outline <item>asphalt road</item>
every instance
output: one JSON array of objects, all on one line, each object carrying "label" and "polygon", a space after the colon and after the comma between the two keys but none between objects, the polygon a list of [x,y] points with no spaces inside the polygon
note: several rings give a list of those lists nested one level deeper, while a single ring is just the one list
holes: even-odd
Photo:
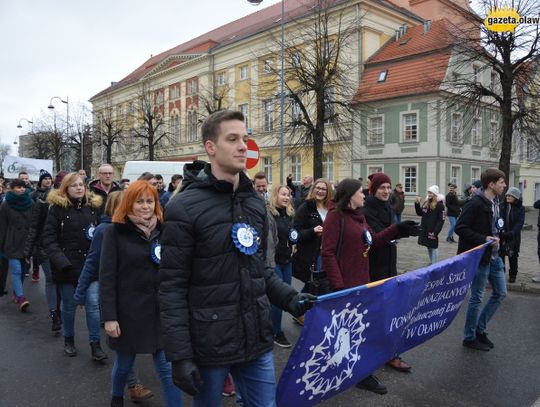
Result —
[{"label": "asphalt road", "polygon": [[[330,406],[407,406],[528,407],[540,402],[540,296],[511,291],[489,326],[490,337],[496,345],[490,353],[475,351],[461,347],[464,307],[452,325],[439,336],[404,354],[403,358],[414,367],[411,373],[399,373],[387,368],[380,368],[375,374],[388,386],[389,394],[381,396],[352,388],[321,405]],[[51,336],[45,305],[43,281],[38,284],[25,283],[26,293],[32,304],[27,314],[21,314],[7,296],[0,298],[0,407],[39,407],[108,406],[110,401],[110,372],[112,365],[113,351],[108,351],[110,358],[106,364],[101,365],[91,361],[83,312],[77,311],[76,339],[79,355],[73,359],[62,355],[63,338]],[[140,355],[136,363],[136,369],[143,383],[156,392],[156,396],[143,405],[147,407],[163,406],[158,383],[149,355]],[[287,314],[284,318],[284,330],[290,340],[296,340],[301,330]],[[291,351],[275,347],[276,371],[281,372]],[[224,399],[224,406],[235,406],[234,398]],[[191,405],[187,396],[185,406]]]}]

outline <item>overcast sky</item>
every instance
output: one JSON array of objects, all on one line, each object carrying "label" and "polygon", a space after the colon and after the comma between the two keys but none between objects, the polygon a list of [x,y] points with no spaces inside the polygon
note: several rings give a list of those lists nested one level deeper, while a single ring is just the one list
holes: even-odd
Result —
[{"label": "overcast sky", "polygon": [[[12,145],[18,135],[28,133],[29,125],[23,121],[23,129],[18,129],[19,118],[31,119],[50,112],[47,107],[52,96],[69,97],[70,105],[74,107],[109,86],[111,81],[118,81],[142,64],[153,54],[157,54],[217,27],[280,1],[276,0],[265,0],[257,7],[250,5],[247,0],[128,0],[82,0],[78,1],[58,0],[22,0],[18,1],[3,1],[0,13],[0,52],[2,64],[0,78],[0,142]],[[56,100],[54,104],[58,115],[65,115],[65,105]]]}]

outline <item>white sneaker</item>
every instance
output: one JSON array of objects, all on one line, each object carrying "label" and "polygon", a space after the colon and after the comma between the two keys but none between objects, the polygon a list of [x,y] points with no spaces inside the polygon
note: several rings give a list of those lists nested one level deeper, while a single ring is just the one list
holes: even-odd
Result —
[{"label": "white sneaker", "polygon": [[540,273],[538,273],[534,278],[533,276],[532,281],[536,283],[540,283]]}]

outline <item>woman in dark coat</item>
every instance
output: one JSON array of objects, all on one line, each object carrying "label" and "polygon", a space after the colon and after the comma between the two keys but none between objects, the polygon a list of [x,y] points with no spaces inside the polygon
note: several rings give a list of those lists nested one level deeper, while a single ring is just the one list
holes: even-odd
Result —
[{"label": "woman in dark coat", "polygon": [[[76,356],[77,352],[74,343],[74,328],[76,304],[73,298],[79,275],[83,267],[93,236],[93,232],[99,221],[102,198],[88,191],[82,179],[76,172],[65,175],[58,189],[52,190],[47,197],[50,206],[43,234],[43,246],[49,257],[51,265],[53,281],[58,285],[62,299],[61,313],[64,336],[64,353],[69,356]],[[102,351],[100,345],[99,307],[85,307],[90,344],[93,354],[97,348]]]},{"label": "woman in dark coat", "polygon": [[[32,211],[33,203],[30,195],[31,191],[26,189],[25,182],[19,179],[14,179],[10,184],[11,190],[6,194],[6,198],[0,207],[0,258],[5,257],[8,261],[11,277],[14,298],[14,302],[18,305],[21,312],[25,312],[30,304],[24,295],[23,288],[23,284],[27,265],[24,260],[24,246],[28,235]],[[2,276],[2,285],[4,285],[4,277]],[[4,287],[1,287],[3,293]]]},{"label": "woman in dark coat", "polygon": [[506,255],[509,259],[509,283],[515,283],[518,270],[518,258],[520,249],[521,237],[521,231],[523,227],[525,219],[525,209],[522,202],[520,190],[514,187],[510,187],[506,193],[506,198],[500,205],[500,215],[504,220],[504,228],[501,234],[500,250],[499,253],[504,264]]},{"label": "woman in dark coat", "polygon": [[[360,181],[353,179],[345,179],[339,183],[334,200],[336,204],[331,206],[323,226],[322,243],[321,251],[323,267],[327,274],[333,289],[337,291],[370,283],[370,263],[367,257],[371,255],[371,247],[383,247],[392,239],[409,236],[415,229],[415,222],[409,221],[393,224],[379,232],[375,232],[367,222],[362,211],[364,204],[364,194],[362,190]],[[379,394],[385,394],[387,391],[385,386],[381,384],[375,376],[370,375],[356,386]]]},{"label": "woman in dark coat", "polygon": [[442,201],[442,197],[439,193],[439,189],[437,185],[432,185],[428,190],[426,199],[422,206],[420,204],[420,197],[416,197],[415,208],[417,215],[422,217],[421,224],[422,231],[421,232],[418,239],[418,244],[427,247],[430,260],[430,264],[436,263],[438,259],[438,236],[442,229],[444,222],[444,205]]},{"label": "woman in dark coat", "polygon": [[133,182],[126,191],[120,204],[112,217],[113,225],[105,230],[100,263],[100,279],[99,283],[102,314],[109,340],[109,347],[116,351],[116,359],[112,371],[112,397],[111,406],[123,406],[123,397],[128,375],[132,368],[136,355],[142,353],[152,354],[155,367],[161,381],[164,398],[167,406],[171,407],[182,406],[181,392],[173,383],[170,363],[166,361],[163,346],[158,299],[159,277],[158,269],[161,255],[160,236],[163,217],[156,189],[145,180]]}]

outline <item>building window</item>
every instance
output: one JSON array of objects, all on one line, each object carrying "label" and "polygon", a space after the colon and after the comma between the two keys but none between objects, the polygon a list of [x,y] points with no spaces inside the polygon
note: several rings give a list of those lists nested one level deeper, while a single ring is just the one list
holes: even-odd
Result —
[{"label": "building window", "polygon": [[334,177],[334,164],[333,155],[332,151],[327,153],[323,153],[323,177],[331,181]]},{"label": "building window", "polygon": [[474,117],[472,121],[471,130],[471,144],[474,146],[481,146],[481,123],[480,118],[476,117]]},{"label": "building window", "polygon": [[273,71],[273,63],[272,59],[267,59],[263,61],[263,70],[262,68],[263,74],[271,74]]},{"label": "building window", "polygon": [[155,102],[158,106],[159,105],[163,104],[164,100],[164,93],[163,89],[159,89],[155,94]]},{"label": "building window", "polygon": [[402,166],[402,178],[404,181],[404,193],[412,193],[417,194],[417,166]]},{"label": "building window", "polygon": [[451,136],[450,141],[454,143],[462,143],[463,118],[461,113],[452,113],[451,120]]},{"label": "building window", "polygon": [[248,65],[244,65],[239,67],[239,80],[247,80],[249,76]]},{"label": "building window", "polygon": [[220,72],[217,77],[217,81],[219,86],[224,86],[226,83],[226,72]]},{"label": "building window", "polygon": [[497,84],[498,80],[498,75],[496,71],[492,70],[490,76],[490,89],[493,91],[497,90],[496,89]]},{"label": "building window", "polygon": [[238,111],[239,111],[243,114],[244,118],[244,122],[247,129],[248,128],[249,118],[249,109],[248,104],[242,104],[238,105]]},{"label": "building window", "polygon": [[291,65],[293,68],[297,68],[301,66],[301,56],[300,52],[297,51],[291,54]]},{"label": "building window", "polygon": [[272,168],[273,166],[272,161],[272,157],[262,157],[262,162],[263,170],[267,179],[269,183],[272,183]]},{"label": "building window", "polygon": [[481,70],[480,66],[476,65],[473,65],[473,83],[480,83],[481,81]]},{"label": "building window", "polygon": [[188,142],[193,142],[197,140],[198,122],[197,116],[197,112],[194,110],[189,110],[187,116],[187,136]]},{"label": "building window", "polygon": [[383,167],[379,166],[368,166],[368,175],[372,175],[371,174],[383,172]]},{"label": "building window", "polygon": [[499,138],[499,134],[498,123],[495,121],[491,121],[490,124],[490,147],[494,149],[495,149],[498,144]]},{"label": "building window", "polygon": [[268,100],[263,102],[264,116],[264,131],[273,131],[274,113],[274,102],[270,100]]},{"label": "building window", "polygon": [[336,118],[335,116],[336,112],[335,95],[335,89],[332,85],[325,90],[324,98],[325,100],[325,118],[324,123],[331,123],[335,122]]},{"label": "building window", "polygon": [[417,126],[418,128],[417,117],[417,113],[407,113],[402,115],[402,142],[418,142],[418,133]]},{"label": "building window", "polygon": [[383,115],[377,116],[372,116],[368,118],[368,130],[367,145],[381,145],[384,143],[383,138],[384,127],[383,120]]},{"label": "building window", "polygon": [[180,98],[180,88],[178,85],[174,85],[170,87],[169,98],[170,99],[176,99]]},{"label": "building window", "polygon": [[453,166],[453,164],[450,168],[450,183],[452,183],[456,185],[461,185],[461,167],[459,166]]},{"label": "building window", "polygon": [[193,79],[187,81],[187,90],[189,95],[192,95],[197,93],[198,91],[198,84],[197,80]]},{"label": "building window", "polygon": [[301,121],[302,117],[302,112],[299,104],[296,100],[292,99],[290,99],[290,120],[292,125],[298,125],[298,122]]},{"label": "building window", "polygon": [[389,70],[384,70],[379,73],[378,81],[376,82],[380,83],[385,82],[387,77],[388,71]]},{"label": "building window", "polygon": [[301,159],[299,155],[292,155],[290,158],[291,164],[291,168],[292,180],[295,182],[300,182],[301,180],[301,169],[302,171],[301,164]]},{"label": "building window", "polygon": [[481,179],[480,178],[481,171],[480,167],[471,167],[471,184],[476,181]]},{"label": "building window", "polygon": [[180,142],[180,116],[177,114],[175,114],[171,116],[170,121],[170,132],[171,136],[170,138],[172,141],[177,143]]}]

